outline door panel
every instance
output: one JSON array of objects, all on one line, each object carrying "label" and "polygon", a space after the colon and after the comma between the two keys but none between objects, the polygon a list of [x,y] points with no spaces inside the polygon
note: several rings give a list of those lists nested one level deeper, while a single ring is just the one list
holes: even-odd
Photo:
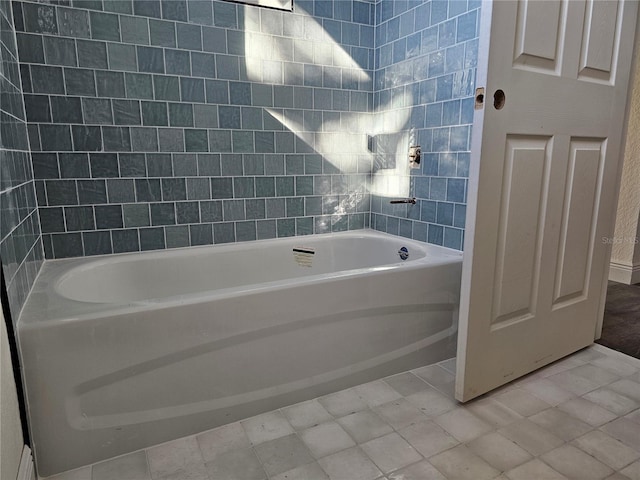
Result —
[{"label": "door panel", "polygon": [[538,283],[541,218],[545,201],[546,182],[545,173],[550,155],[549,147],[550,137],[522,136],[507,136],[499,229],[497,269],[494,288],[494,311],[492,317],[492,328],[497,328],[505,322],[510,322],[516,319],[533,317],[535,311]]},{"label": "door panel", "polygon": [[555,71],[559,65],[558,60],[561,49],[563,30],[559,27],[563,26],[564,6],[562,2],[557,0],[541,1],[523,0],[517,5],[517,19],[515,37],[516,45],[514,59],[514,63],[525,67],[530,66],[546,70]]},{"label": "door panel", "polygon": [[580,58],[580,76],[590,78],[610,81],[618,43],[620,36],[620,14],[623,10],[618,8],[618,2],[614,0],[588,0],[586,8],[585,26],[583,30],[583,39]]},{"label": "door panel", "polygon": [[472,153],[462,289],[456,387],[456,397],[463,402],[593,343],[607,271],[608,245],[598,239],[612,234],[621,143],[638,6],[637,2],[569,0],[561,1],[531,0],[523,1],[483,2],[477,85],[485,86],[488,100],[498,88],[507,94],[504,108],[496,110],[490,101],[474,117]]},{"label": "door panel", "polygon": [[588,290],[588,283],[594,239],[594,228],[597,218],[598,194],[602,182],[601,171],[604,161],[602,140],[575,139],[570,142],[570,153],[563,211],[563,219],[561,225],[560,253],[556,268],[556,286],[553,303],[554,310],[567,302],[583,300]]}]

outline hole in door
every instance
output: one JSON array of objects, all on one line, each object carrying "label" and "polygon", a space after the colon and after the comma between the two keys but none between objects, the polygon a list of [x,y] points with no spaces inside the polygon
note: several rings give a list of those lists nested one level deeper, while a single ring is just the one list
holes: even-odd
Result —
[{"label": "hole in door", "polygon": [[505,104],[506,98],[504,91],[500,89],[498,89],[494,94],[494,108],[498,110],[499,110],[503,108]]}]

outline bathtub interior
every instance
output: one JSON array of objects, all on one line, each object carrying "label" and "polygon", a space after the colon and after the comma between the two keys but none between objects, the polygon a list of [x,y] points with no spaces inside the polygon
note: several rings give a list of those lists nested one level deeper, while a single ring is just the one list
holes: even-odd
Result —
[{"label": "bathtub interior", "polygon": [[[335,274],[340,272],[377,267],[422,259],[428,254],[428,247],[424,244],[387,235],[369,235],[365,233],[348,233],[340,235],[315,235],[299,239],[255,241],[239,245],[185,249],[160,256],[156,253],[137,255],[124,255],[113,258],[91,261],[67,272],[56,284],[56,291],[64,297],[78,301],[102,303],[132,302],[200,292],[205,292],[317,275]],[[443,249],[437,253],[440,257],[447,254]],[[452,256],[459,256],[458,252],[447,252]]]}]

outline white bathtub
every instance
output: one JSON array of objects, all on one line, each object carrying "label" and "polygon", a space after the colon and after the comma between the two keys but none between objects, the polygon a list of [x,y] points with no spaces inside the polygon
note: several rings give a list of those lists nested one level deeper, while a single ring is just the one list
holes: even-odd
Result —
[{"label": "white bathtub", "polygon": [[[462,254],[456,251],[370,231],[358,231],[227,245],[46,262],[17,324],[33,443],[39,475],[49,475],[207,429],[364,382],[454,356]],[[402,246],[409,252],[406,261],[399,257]]]}]

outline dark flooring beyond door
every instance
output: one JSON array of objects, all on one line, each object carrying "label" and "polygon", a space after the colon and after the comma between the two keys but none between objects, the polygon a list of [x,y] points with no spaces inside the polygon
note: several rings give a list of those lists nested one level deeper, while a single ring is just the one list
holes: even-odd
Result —
[{"label": "dark flooring beyond door", "polygon": [[640,359],[640,285],[628,285],[609,281],[605,308],[602,337],[595,342],[610,348]]}]

